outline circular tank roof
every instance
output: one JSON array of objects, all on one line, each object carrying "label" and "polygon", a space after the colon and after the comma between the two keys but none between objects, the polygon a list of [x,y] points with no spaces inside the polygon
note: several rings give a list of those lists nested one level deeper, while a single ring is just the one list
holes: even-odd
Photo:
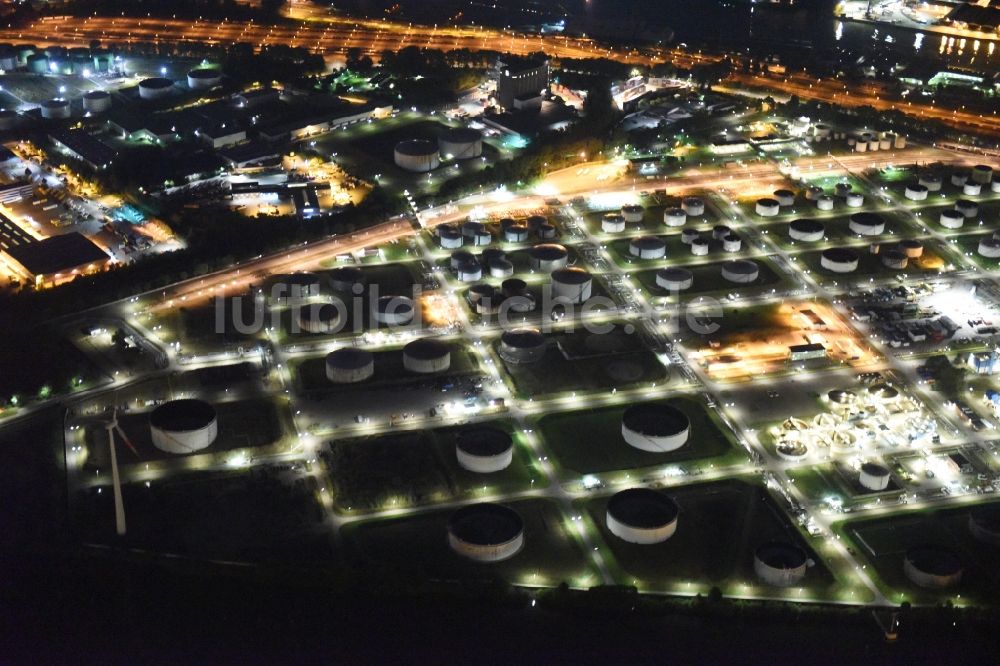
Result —
[{"label": "circular tank roof", "polygon": [[828,392],[828,398],[832,401],[838,403],[844,403],[853,400],[856,396],[855,392],[848,390],[832,390]]},{"label": "circular tank roof", "polygon": [[592,279],[591,273],[579,268],[571,267],[556,270],[552,272],[551,277],[553,280],[564,284],[583,284]]},{"label": "circular tank roof", "polygon": [[664,437],[681,433],[689,427],[689,419],[682,411],[666,403],[647,403],[637,405],[627,408],[623,414],[622,421],[624,426],[633,431],[644,435]]},{"label": "circular tank roof", "polygon": [[197,79],[211,79],[221,77],[221,72],[218,68],[206,67],[201,67],[190,70],[187,74],[189,77]]},{"label": "circular tank roof", "polygon": [[47,108],[59,108],[68,106],[69,102],[64,99],[59,98],[55,99],[51,99],[40,102],[40,106]]},{"label": "circular tank roof", "polygon": [[880,464],[871,462],[866,462],[861,465],[861,471],[871,476],[881,477],[885,477],[890,475],[889,469]]},{"label": "circular tank roof", "polygon": [[956,574],[962,570],[961,562],[957,555],[949,549],[932,545],[923,545],[909,548],[906,552],[906,559],[918,570],[936,576],[948,576]]},{"label": "circular tank roof", "polygon": [[669,496],[655,490],[644,488],[631,488],[617,493],[610,498],[607,505],[607,512],[620,522],[633,527],[643,529],[654,529],[670,524],[677,518],[679,511],[677,504]]},{"label": "circular tank roof", "polygon": [[790,224],[790,228],[798,232],[805,233],[818,233],[824,231],[824,225],[819,221],[811,219],[804,218],[793,220]]},{"label": "circular tank roof", "polygon": [[395,147],[396,152],[404,155],[413,156],[426,156],[438,153],[438,147],[430,141],[419,139],[412,139],[399,142]]},{"label": "circular tank roof", "polygon": [[564,258],[568,256],[568,252],[564,246],[557,244],[542,244],[532,247],[529,251],[532,257],[541,260],[556,260]]},{"label": "circular tank roof", "polygon": [[854,223],[866,226],[873,227],[884,225],[885,222],[883,216],[870,212],[860,212],[850,215],[850,221]]},{"label": "circular tank roof", "polygon": [[853,250],[846,248],[829,248],[822,251],[822,256],[833,262],[842,263],[847,263],[854,262],[859,260],[859,255]]},{"label": "circular tank roof", "polygon": [[676,282],[682,282],[693,279],[693,273],[688,269],[676,267],[658,269],[655,277],[665,280]]},{"label": "circular tank roof", "polygon": [[173,86],[173,81],[166,78],[154,77],[141,80],[139,84],[142,88],[153,89],[164,89]]},{"label": "circular tank roof", "polygon": [[498,428],[490,427],[471,427],[460,430],[456,436],[456,446],[463,451],[471,455],[486,457],[499,455],[508,451],[513,447],[512,437],[506,432]]},{"label": "circular tank roof", "polygon": [[785,542],[769,542],[759,546],[755,552],[755,557],[766,565],[776,569],[795,569],[804,565],[807,559],[807,554],[803,549],[793,544]]},{"label": "circular tank roof", "polygon": [[197,430],[206,426],[216,418],[217,413],[214,407],[205,401],[194,399],[180,399],[166,402],[159,406],[150,413],[150,424],[154,427],[168,431],[181,432]]},{"label": "circular tank roof", "polygon": [[326,363],[335,367],[347,369],[356,369],[365,367],[373,362],[373,356],[371,352],[366,350],[354,348],[342,348],[329,353],[326,357]]},{"label": "circular tank roof", "polygon": [[749,275],[758,272],[758,267],[756,263],[750,260],[741,259],[728,261],[723,264],[723,270],[730,273],[742,275]]},{"label": "circular tank roof", "polygon": [[504,332],[501,337],[501,342],[508,346],[518,348],[529,348],[541,346],[546,343],[544,335],[538,329],[528,328],[520,328]]},{"label": "circular tank roof", "polygon": [[105,99],[110,97],[110,94],[108,92],[101,90],[95,90],[85,93],[83,96],[84,99],[91,100]]},{"label": "circular tank roof", "polygon": [[523,531],[524,525],[520,515],[508,507],[492,503],[479,503],[465,506],[454,512],[448,522],[448,529],[451,534],[465,542],[485,546],[504,544],[513,540]]},{"label": "circular tank roof", "polygon": [[442,341],[431,338],[421,338],[412,341],[406,344],[403,349],[404,354],[412,358],[424,360],[428,360],[441,358],[449,354],[451,350],[450,346]]},{"label": "circular tank roof", "polygon": [[299,308],[298,315],[301,320],[320,322],[327,322],[336,321],[339,317],[339,311],[337,307],[331,303],[326,303],[322,304],[311,304]]}]

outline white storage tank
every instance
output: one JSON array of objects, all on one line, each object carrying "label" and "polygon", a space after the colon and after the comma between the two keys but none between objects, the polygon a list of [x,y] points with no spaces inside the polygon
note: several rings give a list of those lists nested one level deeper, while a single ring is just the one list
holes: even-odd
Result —
[{"label": "white storage tank", "polygon": [[505,331],[501,336],[499,347],[499,356],[509,363],[516,364],[532,363],[541,359],[547,349],[547,342],[544,336],[539,330],[531,328],[521,328]]},{"label": "white storage tank", "polygon": [[885,221],[880,215],[869,212],[861,212],[850,215],[849,228],[853,233],[863,236],[876,236],[885,233]]},{"label": "white storage tank", "polygon": [[714,225],[712,232],[712,238],[716,240],[721,240],[727,236],[731,235],[732,231],[730,227],[726,225]]},{"label": "white storage tank", "polygon": [[568,252],[564,246],[556,244],[542,244],[532,247],[529,251],[529,263],[532,269],[545,272],[551,272],[557,269],[566,267],[568,260]]},{"label": "white storage tank", "polygon": [[993,170],[992,166],[980,164],[973,167],[971,174],[973,182],[982,185],[988,184],[992,181],[993,175]]},{"label": "white storage tank", "polygon": [[644,215],[644,208],[640,205],[627,205],[622,207],[621,214],[627,223],[638,223],[642,222]]},{"label": "white storage tank", "polygon": [[606,524],[609,531],[616,536],[629,543],[644,545],[661,543],[669,539],[676,531],[679,512],[677,504],[664,493],[652,489],[642,488],[631,488],[616,493],[608,501],[606,511]]},{"label": "white storage tank", "polygon": [[823,239],[825,231],[824,225],[820,221],[809,219],[798,219],[793,221],[789,225],[789,236],[794,240],[805,242],[816,242]]},{"label": "white storage tank", "polygon": [[169,96],[173,93],[174,87],[173,81],[169,79],[158,77],[143,79],[139,84],[139,94],[141,99],[146,100],[157,100],[165,98]]},{"label": "white storage tank", "polygon": [[705,202],[701,197],[695,196],[684,197],[681,206],[682,210],[689,216],[696,217],[703,215],[705,211]]},{"label": "white storage tank", "polygon": [[450,367],[451,355],[451,347],[442,341],[431,338],[420,338],[407,343],[403,349],[403,364],[405,369],[411,372],[429,374],[447,371]]},{"label": "white storage tank", "polygon": [[780,206],[778,199],[767,198],[757,199],[755,206],[755,212],[762,217],[772,217],[778,215]]},{"label": "white storage tank", "polygon": [[951,184],[956,187],[961,187],[965,185],[969,178],[968,174],[961,172],[956,172],[951,175],[950,180]]},{"label": "white storage tank", "polygon": [[663,258],[666,253],[666,244],[664,240],[655,236],[638,236],[632,238],[629,243],[629,253],[635,257],[646,260]]},{"label": "white storage tank", "polygon": [[686,223],[687,215],[683,209],[679,208],[668,208],[664,210],[663,217],[665,225],[669,227],[681,227]]},{"label": "white storage tank", "polygon": [[486,426],[464,428],[456,434],[456,460],[462,468],[476,473],[485,474],[499,472],[509,467],[513,460],[514,442],[510,434],[498,428]]},{"label": "white storage tank", "polygon": [[69,101],[61,98],[57,98],[43,101],[40,105],[41,113],[41,117],[45,119],[65,119],[70,117],[71,113],[71,109]]},{"label": "white storage tank", "polygon": [[962,213],[957,210],[945,210],[940,213],[939,222],[942,227],[949,229],[958,229],[962,227],[964,223],[965,217]]},{"label": "white storage tank", "polygon": [[705,256],[709,254],[710,248],[710,240],[702,236],[698,236],[690,242],[691,253],[695,256]]},{"label": "white storage tank", "polygon": [[846,248],[830,248],[823,251],[821,255],[821,267],[832,272],[846,274],[857,270],[859,263],[859,255],[853,250]]},{"label": "white storage tank", "polygon": [[886,490],[889,484],[891,477],[889,469],[882,465],[870,462],[866,462],[861,465],[859,477],[860,485],[867,489],[878,492]]},{"label": "white storage tank", "polygon": [[904,561],[904,573],[909,580],[920,587],[928,589],[947,589],[955,586],[961,581],[963,570],[960,560],[956,554],[947,548],[932,545],[912,547],[906,550]]},{"label": "white storage tank", "polygon": [[915,239],[905,239],[899,242],[899,249],[904,252],[907,257],[912,259],[922,257],[924,250],[924,246],[922,241]]},{"label": "white storage tank", "polygon": [[488,265],[490,276],[496,278],[506,278],[512,276],[514,272],[514,264],[509,260],[504,258],[491,260]]},{"label": "white storage tank", "polygon": [[408,171],[421,173],[430,171],[438,167],[440,163],[438,148],[433,142],[420,139],[412,139],[399,142],[394,148],[394,161],[397,166]]},{"label": "white storage tank", "polygon": [[908,257],[901,249],[889,249],[882,253],[881,254],[881,260],[883,265],[888,268],[894,270],[902,270],[906,268],[908,264]]},{"label": "white storage tank", "polygon": [[982,191],[982,185],[978,183],[972,182],[967,182],[962,188],[963,195],[968,196],[979,196]]},{"label": "white storage tank", "polygon": [[988,258],[1000,258],[1000,239],[990,236],[992,237],[985,237],[980,240],[978,247],[978,255]]},{"label": "white storage tank", "polygon": [[978,205],[970,200],[960,199],[955,204],[955,210],[959,211],[967,218],[972,218],[978,215],[979,211]]},{"label": "white storage tank", "polygon": [[482,267],[478,261],[474,260],[462,263],[455,269],[457,279],[462,282],[473,282],[482,279]]},{"label": "white storage tank", "polygon": [[683,244],[689,245],[696,239],[700,237],[699,232],[693,229],[690,228],[682,230],[681,235],[681,240]]},{"label": "white storage tank", "polygon": [[84,111],[93,114],[98,114],[106,111],[111,108],[112,102],[111,96],[108,92],[101,90],[89,91],[83,95],[82,102]]},{"label": "white storage tank", "polygon": [[810,186],[806,189],[805,194],[806,199],[810,201],[816,201],[820,197],[824,195],[824,191],[821,187],[813,185],[815,186]]},{"label": "white storage tank", "polygon": [[855,192],[851,192],[846,195],[845,200],[847,207],[852,208],[856,208],[861,207],[864,203],[864,196],[860,193]]},{"label": "white storage tank", "polygon": [[591,297],[592,293],[593,280],[591,274],[582,269],[573,267],[559,269],[551,273],[552,293],[555,298],[566,299],[573,303],[582,303]]},{"label": "white storage tank", "polygon": [[773,192],[773,199],[778,202],[779,206],[786,207],[794,205],[795,201],[795,192],[788,189],[778,189]]},{"label": "white storage tank", "polygon": [[150,413],[149,420],[152,442],[155,447],[162,451],[175,454],[185,454],[200,451],[211,445],[216,439],[218,434],[217,413],[214,407],[205,401],[193,399],[179,399],[163,403]]},{"label": "white storage tank", "polygon": [[452,550],[462,556],[475,561],[485,563],[506,560],[516,555],[524,545],[524,525],[521,516],[512,509],[498,504],[488,503],[478,503],[464,506],[453,513],[448,522],[448,541]]},{"label": "white storage tank", "polygon": [[757,264],[750,260],[742,259],[740,260],[734,260],[723,263],[721,271],[723,278],[730,282],[743,284],[747,284],[756,281],[759,275],[759,269]]},{"label": "white storage tank", "polygon": [[770,542],[762,545],[756,549],[754,556],[754,570],[759,579],[770,585],[781,587],[788,587],[796,585],[805,577],[807,569],[810,563],[806,552],[801,548],[793,544],[785,542]]},{"label": "white storage tank", "polygon": [[622,435],[626,443],[638,449],[649,452],[662,453],[677,450],[687,442],[689,436],[690,424],[688,417],[680,410],[666,403],[657,402],[634,405],[624,411],[622,419]]},{"label": "white storage tank", "polygon": [[456,249],[462,247],[464,243],[464,238],[462,233],[458,228],[453,225],[442,225],[437,228],[436,232],[440,247],[444,249]]},{"label": "white storage tank", "polygon": [[321,334],[327,334],[339,332],[342,322],[340,309],[332,303],[316,303],[304,305],[297,310],[297,321],[301,330],[308,333]]},{"label": "white storage tank", "polygon": [[452,128],[443,132],[438,141],[440,158],[461,160],[481,157],[483,148],[483,137],[480,131],[470,128]]},{"label": "white storage tank", "polygon": [[730,253],[739,252],[742,248],[742,241],[740,237],[734,234],[729,234],[722,239],[723,246],[723,250]]},{"label": "white storage tank", "polygon": [[939,175],[928,173],[924,174],[921,174],[917,182],[924,187],[930,192],[939,192],[942,187],[942,179]]},{"label": "white storage tank", "polygon": [[918,183],[911,183],[906,185],[904,194],[907,199],[914,201],[923,201],[927,199],[929,190],[926,186]]},{"label": "white storage tank", "polygon": [[901,149],[905,149],[907,145],[906,136],[897,134],[894,138],[893,145],[894,149],[900,150]]},{"label": "white storage tank", "polygon": [[357,383],[368,379],[374,375],[374,356],[370,351],[354,348],[345,347],[329,353],[325,359],[325,369],[328,380],[336,384]]},{"label": "white storage tank", "polygon": [[990,189],[992,193],[1000,193],[1000,179],[993,179],[990,184]]},{"label": "white storage tank", "polygon": [[824,194],[819,196],[816,200],[816,205],[819,211],[830,211],[834,209],[834,205],[835,201],[833,197],[827,194]]},{"label": "white storage tank", "polygon": [[465,264],[474,263],[479,263],[476,257],[472,252],[465,250],[457,250],[452,252],[449,259],[449,264],[452,270],[457,270]]},{"label": "white storage tank", "polygon": [[513,242],[517,243],[522,242],[526,242],[529,238],[529,231],[528,227],[524,225],[515,224],[508,227],[503,231],[505,240],[508,242]]},{"label": "white storage tank", "polygon": [[382,325],[395,326],[400,326],[408,324],[413,320],[415,309],[413,300],[404,296],[390,296],[386,295],[379,298],[374,305],[372,313],[375,322]]},{"label": "white storage tank", "polygon": [[625,231],[626,225],[626,220],[623,215],[616,213],[608,213],[602,217],[602,231],[606,233],[617,233]]},{"label": "white storage tank", "polygon": [[687,269],[676,267],[658,269],[655,276],[655,282],[658,287],[672,292],[687,290],[693,286],[693,273]]},{"label": "white storage tank", "polygon": [[208,90],[221,84],[222,77],[222,73],[220,69],[211,67],[202,67],[190,70],[187,74],[187,85],[192,90]]}]

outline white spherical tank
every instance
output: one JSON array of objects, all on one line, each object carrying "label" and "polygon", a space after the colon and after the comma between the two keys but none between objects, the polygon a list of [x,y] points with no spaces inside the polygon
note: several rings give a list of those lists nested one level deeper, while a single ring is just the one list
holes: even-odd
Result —
[{"label": "white spherical tank", "polygon": [[638,236],[632,238],[629,243],[629,253],[634,257],[647,260],[663,258],[666,253],[666,244],[664,240],[655,236]]},{"label": "white spherical tank", "polygon": [[859,483],[866,489],[874,491],[883,491],[887,489],[891,478],[889,469],[882,465],[869,462],[862,464],[859,476]]},{"label": "white spherical tank", "polygon": [[823,251],[821,255],[821,267],[832,272],[844,274],[857,270],[860,259],[859,255],[854,251],[847,248],[830,248]]},{"label": "white spherical tank", "polygon": [[153,445],[159,450],[175,454],[187,454],[205,449],[214,442],[218,434],[217,413],[212,405],[204,401],[192,399],[182,399],[165,402],[150,413],[149,420]]},{"label": "white spherical tank", "polygon": [[220,85],[222,78],[222,72],[218,68],[204,67],[190,70],[187,74],[187,85],[192,90],[207,90]]},{"label": "white spherical tank", "polygon": [[687,214],[682,208],[668,208],[664,210],[663,216],[664,224],[669,227],[682,227],[686,222],[687,218]]},{"label": "white spherical tank", "polygon": [[41,117],[45,119],[66,119],[70,117],[71,113],[71,107],[68,100],[57,98],[43,101],[40,105],[41,113]]},{"label": "white spherical tank", "polygon": [[627,408],[622,417],[622,435],[625,442],[637,449],[649,452],[662,453],[677,450],[688,441],[690,426],[689,418],[680,410],[666,403],[644,403]]},{"label": "white spherical tank", "polygon": [[485,563],[502,561],[516,555],[524,545],[524,525],[521,516],[511,509],[502,505],[490,503],[479,503],[465,506],[453,513],[448,523],[448,542],[453,551],[462,556],[472,560]]},{"label": "white spherical tank", "polygon": [[689,289],[693,286],[693,273],[689,270],[682,268],[664,268],[657,270],[655,278],[655,283],[660,288],[669,291],[681,291]]},{"label": "white spherical tank", "polygon": [[83,95],[82,102],[84,111],[93,114],[98,114],[106,111],[111,108],[112,102],[112,98],[108,92],[101,90],[94,90]]},{"label": "white spherical tank", "polygon": [[582,303],[591,297],[592,293],[593,281],[591,274],[582,269],[573,267],[554,270],[551,275],[552,293],[555,298],[567,300],[572,303]]},{"label": "white spherical tank", "polygon": [[169,96],[173,93],[174,87],[173,81],[169,79],[157,77],[143,79],[139,84],[139,94],[141,99],[146,100],[157,100],[165,98]]},{"label": "white spherical tank", "polygon": [[781,587],[789,587],[797,584],[805,577],[809,561],[806,552],[801,548],[793,544],[782,542],[771,542],[762,545],[756,549],[754,556],[754,570],[759,579],[770,585]]},{"label": "white spherical tank", "polygon": [[513,460],[514,446],[512,437],[506,432],[497,428],[485,426],[467,428],[458,432],[456,436],[456,458],[458,463],[462,468],[476,473],[485,474],[499,472],[509,467]]},{"label": "white spherical tank", "polygon": [[451,347],[442,341],[431,338],[421,338],[410,342],[403,347],[403,364],[405,369],[411,372],[429,374],[447,371],[450,367],[451,355]]},{"label": "white spherical tank", "polygon": [[609,531],[620,539],[633,544],[646,545],[661,543],[669,539],[676,531],[679,513],[679,509],[676,503],[664,493],[646,488],[631,488],[617,493],[608,500],[606,511],[606,524]]},{"label": "white spherical tank", "polygon": [[453,128],[445,131],[438,139],[440,158],[461,160],[481,157],[483,148],[483,137],[480,131],[470,128]]},{"label": "white spherical tank", "polygon": [[368,379],[374,375],[374,356],[370,351],[354,348],[342,348],[329,353],[325,359],[325,369],[328,380],[336,384],[345,384],[361,382]]},{"label": "white spherical tank", "polygon": [[759,275],[759,268],[757,264],[750,260],[734,260],[725,262],[722,266],[721,273],[723,278],[730,282],[743,284],[747,284],[756,281]]},{"label": "white spherical tank", "polygon": [[439,166],[440,162],[438,148],[433,142],[419,139],[400,141],[394,148],[394,160],[396,165],[405,170],[418,173],[431,171]]}]

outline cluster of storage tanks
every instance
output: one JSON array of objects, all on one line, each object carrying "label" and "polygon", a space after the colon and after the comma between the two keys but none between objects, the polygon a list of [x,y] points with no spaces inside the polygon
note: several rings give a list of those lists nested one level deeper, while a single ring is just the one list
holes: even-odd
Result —
[{"label": "cluster of storage tanks", "polygon": [[906,148],[906,139],[904,135],[891,133],[883,131],[875,132],[869,132],[865,131],[855,135],[847,136],[847,145],[852,148],[857,152],[869,152],[891,150],[897,150]]},{"label": "cluster of storage tanks", "polygon": [[[993,180],[993,167],[986,165],[977,165],[968,171],[956,171],[951,174],[949,180],[952,186],[960,188],[963,196],[978,196],[988,191],[995,193],[1000,193],[1000,180]],[[931,193],[936,193],[942,190],[944,180],[941,175],[933,172],[921,173],[916,182],[909,183],[905,186],[904,195],[907,199],[914,201],[925,201]],[[966,217],[974,217],[978,212],[973,202],[965,200],[964,207],[971,211]]]},{"label": "cluster of storage tanks", "polygon": [[[491,244],[494,240],[494,235],[485,223],[473,220],[469,220],[459,225],[447,223],[436,227],[435,232],[438,243],[442,249],[459,249],[466,245],[483,246]],[[555,239],[557,235],[557,229],[546,217],[534,214],[521,223],[509,217],[499,221],[499,237],[503,242],[514,243],[527,242],[532,235],[543,242]]]},{"label": "cluster of storage tanks", "polygon": [[424,139],[407,139],[396,144],[394,151],[394,161],[397,166],[408,171],[420,173],[431,171],[437,168],[443,159],[454,159],[459,160],[475,158],[482,156],[483,140],[481,132],[471,128],[449,128],[442,133],[437,142]]},{"label": "cluster of storage tanks", "polygon": [[8,71],[24,68],[30,73],[42,75],[49,74],[60,74],[67,75],[86,72],[101,73],[110,71],[113,67],[114,55],[106,49],[92,49],[84,47],[72,48],[53,46],[42,48],[25,44],[14,45],[8,44],[0,44],[0,69]]}]

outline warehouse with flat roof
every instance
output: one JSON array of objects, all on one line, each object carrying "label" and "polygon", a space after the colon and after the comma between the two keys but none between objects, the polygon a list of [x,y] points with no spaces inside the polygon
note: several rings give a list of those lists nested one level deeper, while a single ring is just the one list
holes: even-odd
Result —
[{"label": "warehouse with flat roof", "polygon": [[25,280],[33,282],[37,287],[46,284],[56,284],[72,279],[78,275],[102,270],[110,259],[107,253],[79,232],[70,232],[64,234],[43,239],[18,242],[4,247],[0,257],[11,270]]}]

